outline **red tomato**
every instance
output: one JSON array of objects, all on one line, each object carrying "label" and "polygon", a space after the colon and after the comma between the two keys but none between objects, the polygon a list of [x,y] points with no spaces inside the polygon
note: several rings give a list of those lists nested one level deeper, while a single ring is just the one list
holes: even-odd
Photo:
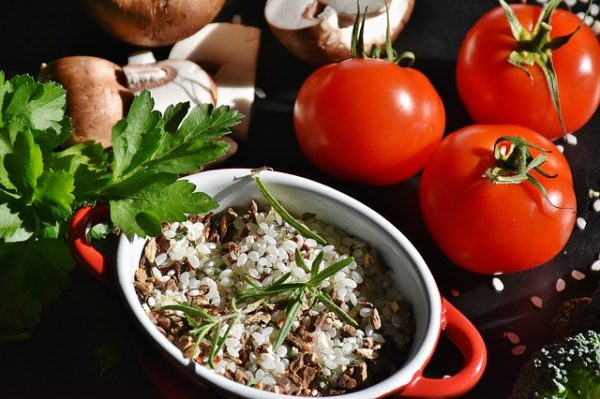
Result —
[{"label": "red tomato", "polygon": [[[523,127],[507,125],[473,125],[457,131],[444,138],[432,156],[422,175],[420,190],[420,203],[425,222],[435,241],[448,258],[456,264],[477,273],[512,272],[538,266],[552,259],[565,245],[572,231],[576,218],[576,201],[570,169],[566,160],[553,143],[538,133]],[[547,178],[535,170],[529,173],[544,186],[547,192],[547,198],[531,183],[527,181],[517,184],[494,184],[483,174],[496,165],[493,149],[497,139],[504,136],[516,136],[551,152],[546,154],[548,160],[541,165],[541,169],[551,175],[556,174],[555,178]],[[542,152],[530,148],[531,155],[535,157]]]},{"label": "red tomato", "polygon": [[381,185],[394,183],[407,179],[420,171],[441,139],[445,126],[445,113],[442,100],[428,79],[415,69],[401,67],[383,60],[355,58],[321,67],[308,77],[299,90],[294,109],[294,122],[297,138],[304,153],[318,168],[335,177],[352,181]]},{"label": "red tomato", "polygon": [[[507,58],[517,46],[502,8],[497,7],[484,15],[469,31],[459,51],[456,75],[459,94],[469,113],[477,123],[505,123],[526,126],[551,138],[558,138],[563,134],[543,72],[538,66],[526,67],[532,77],[532,81],[521,69],[508,63]],[[553,62],[558,81],[559,99],[567,131],[573,132],[579,129],[592,117],[600,102],[600,44],[591,30],[585,25],[562,47],[553,51]],[[551,16],[551,37],[566,35],[574,31],[581,22],[578,17],[567,11],[558,9]],[[512,5],[513,9],[524,28],[531,31],[540,14],[542,7],[530,5]]]}]

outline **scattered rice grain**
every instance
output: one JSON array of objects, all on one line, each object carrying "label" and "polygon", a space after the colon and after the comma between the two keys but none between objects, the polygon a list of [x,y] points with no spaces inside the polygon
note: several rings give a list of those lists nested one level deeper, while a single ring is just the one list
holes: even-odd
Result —
[{"label": "scattered rice grain", "polygon": [[494,288],[497,292],[500,292],[504,290],[504,285],[503,283],[498,277],[494,277],[492,280],[492,284]]},{"label": "scattered rice grain", "polygon": [[541,309],[543,306],[543,301],[541,297],[537,296],[533,296],[530,298],[532,305],[538,309]]},{"label": "scattered rice grain", "polygon": [[582,272],[578,270],[573,270],[571,273],[571,277],[575,280],[582,280],[586,278],[586,275]]}]

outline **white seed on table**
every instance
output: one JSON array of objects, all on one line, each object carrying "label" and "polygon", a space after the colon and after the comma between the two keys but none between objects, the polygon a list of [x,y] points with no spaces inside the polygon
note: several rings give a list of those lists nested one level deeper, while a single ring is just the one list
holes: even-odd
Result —
[{"label": "white seed on table", "polygon": [[577,142],[577,138],[575,135],[568,133],[565,137],[567,144],[572,145],[577,145],[578,141]]},{"label": "white seed on table", "polygon": [[560,278],[556,280],[556,283],[555,288],[557,292],[563,292],[566,287],[566,283],[564,279]]},{"label": "white seed on table", "polygon": [[595,199],[595,200],[592,205],[593,210],[596,212],[600,212],[600,199]]},{"label": "white seed on table", "polygon": [[492,280],[492,284],[495,290],[499,292],[504,290],[504,285],[502,281],[497,277],[494,277]]},{"label": "white seed on table", "polygon": [[597,16],[600,12],[600,6],[597,4],[595,3],[591,5],[590,11],[590,15],[595,16]]},{"label": "white seed on table", "polygon": [[582,272],[578,270],[573,270],[571,273],[571,277],[576,280],[581,280],[585,279],[586,275]]},{"label": "white seed on table", "polygon": [[579,229],[580,230],[584,230],[587,224],[587,221],[582,217],[577,217],[576,222],[577,226]]},{"label": "white seed on table", "polygon": [[519,356],[524,354],[526,350],[526,346],[524,345],[516,345],[512,350],[512,354],[516,356]]},{"label": "white seed on table", "polygon": [[530,299],[533,306],[539,309],[541,309],[543,306],[543,299],[538,296],[532,296]]},{"label": "white seed on table", "polygon": [[600,259],[595,261],[594,261],[590,267],[590,270],[595,272],[600,271]]},{"label": "white seed on table", "polygon": [[512,344],[517,344],[520,342],[520,338],[516,333],[512,332],[505,332],[504,335],[505,338],[509,340]]},{"label": "white seed on table", "polygon": [[556,146],[560,153],[564,153],[564,146],[559,144],[556,145]]}]

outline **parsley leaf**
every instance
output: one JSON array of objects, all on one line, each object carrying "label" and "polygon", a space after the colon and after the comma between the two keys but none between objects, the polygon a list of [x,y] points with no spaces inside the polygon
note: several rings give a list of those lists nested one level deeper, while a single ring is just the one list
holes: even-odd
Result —
[{"label": "parsley leaf", "polygon": [[34,193],[38,178],[43,174],[43,164],[42,153],[40,147],[34,143],[32,134],[28,131],[24,131],[17,136],[14,145],[14,151],[6,155],[4,161],[4,165],[8,173],[9,181],[26,203],[30,203]]},{"label": "parsley leaf", "polygon": [[68,282],[67,272],[74,268],[74,263],[64,239],[38,239],[18,243],[0,244],[0,326],[14,330],[21,330],[30,328],[38,322],[42,307],[57,298],[60,291]]},{"label": "parsley leaf", "polygon": [[5,239],[12,237],[18,230],[22,226],[22,222],[18,215],[12,212],[5,202],[4,204],[0,204],[0,240],[4,238]]},{"label": "parsley leaf", "polygon": [[[191,109],[187,102],[168,107],[164,114],[154,110],[154,101],[147,90],[136,97],[126,117],[114,126],[112,134],[112,149],[106,150],[98,143],[84,142],[65,148],[59,148],[71,135],[71,120],[65,115],[66,93],[60,85],[51,82],[41,83],[26,75],[16,76],[7,81],[0,71],[0,329],[17,330],[28,329],[38,322],[41,309],[58,295],[60,289],[65,286],[74,263],[66,244],[67,222],[76,207],[85,204],[110,203],[112,223],[125,234],[154,235],[160,233],[161,223],[183,220],[188,213],[202,213],[219,206],[208,195],[195,191],[195,185],[179,178],[183,175],[198,171],[205,165],[216,160],[226,152],[228,144],[217,140],[241,120],[241,114],[226,107],[199,106]],[[102,236],[106,231],[100,228],[92,233]]]},{"label": "parsley leaf", "polygon": [[157,182],[139,191],[133,196],[123,199],[110,201],[111,221],[128,234],[136,234],[140,236],[151,235],[158,235],[161,230],[161,221],[179,221],[184,219],[186,213],[202,213],[215,208],[219,205],[207,195],[199,192],[194,192],[195,185],[185,180],[179,180],[173,183]]}]

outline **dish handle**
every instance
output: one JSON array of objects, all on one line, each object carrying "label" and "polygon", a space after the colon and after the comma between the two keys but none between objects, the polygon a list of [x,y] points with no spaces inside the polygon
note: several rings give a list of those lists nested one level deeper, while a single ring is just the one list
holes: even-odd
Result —
[{"label": "dish handle", "polygon": [[460,351],[464,359],[463,367],[459,372],[452,376],[440,379],[423,377],[422,372],[416,375],[412,382],[398,394],[402,397],[437,398],[459,397],[474,387],[480,379],[485,369],[487,361],[487,353],[483,339],[475,327],[463,314],[444,298],[442,298],[442,332]]},{"label": "dish handle", "polygon": [[109,288],[114,288],[114,271],[112,265],[109,265],[104,256],[89,243],[86,236],[89,227],[99,223],[109,221],[110,217],[109,207],[106,203],[93,206],[86,206],[79,209],[75,212],[70,222],[67,236],[68,242],[74,257],[78,263],[82,266],[104,285]]}]

